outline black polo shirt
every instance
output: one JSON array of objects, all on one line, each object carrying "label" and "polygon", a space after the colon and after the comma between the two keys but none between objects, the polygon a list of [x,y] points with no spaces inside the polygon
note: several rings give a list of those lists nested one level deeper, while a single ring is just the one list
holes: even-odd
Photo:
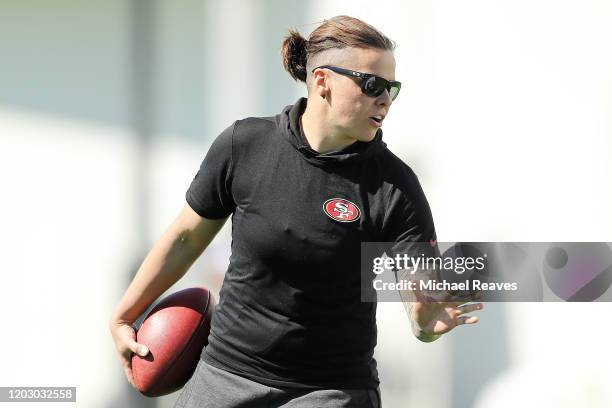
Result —
[{"label": "black polo shirt", "polygon": [[212,323],[208,344],[201,356],[209,364],[270,386],[309,388],[375,388],[379,382],[373,353],[376,342],[376,303],[360,302],[360,243],[366,241],[411,242],[435,240],[435,231],[429,206],[413,170],[387,149],[380,129],[372,142],[356,142],[340,150],[321,154],[310,148],[300,129],[299,119],[306,107],[307,99],[301,98],[274,117],[248,118],[235,122],[216,138],[201,165],[186,194],[187,203],[202,217],[216,219],[232,215],[232,237],[231,256]]}]

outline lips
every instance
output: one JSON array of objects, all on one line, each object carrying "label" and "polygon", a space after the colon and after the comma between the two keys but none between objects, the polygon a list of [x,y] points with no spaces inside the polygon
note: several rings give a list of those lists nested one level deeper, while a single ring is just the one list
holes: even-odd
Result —
[{"label": "lips", "polygon": [[372,122],[378,126],[381,126],[384,119],[384,117],[380,115],[370,116],[369,118]]}]

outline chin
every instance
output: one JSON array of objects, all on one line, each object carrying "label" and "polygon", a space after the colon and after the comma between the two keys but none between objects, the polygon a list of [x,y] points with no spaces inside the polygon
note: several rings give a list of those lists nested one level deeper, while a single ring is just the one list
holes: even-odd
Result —
[{"label": "chin", "polygon": [[346,133],[350,138],[356,141],[367,142],[373,141],[379,129],[371,126],[363,126],[365,127],[353,128],[349,128]]},{"label": "chin", "polygon": [[361,141],[359,142],[371,142],[376,136],[377,131],[371,132],[372,131],[368,131],[366,134],[360,135],[354,139]]}]

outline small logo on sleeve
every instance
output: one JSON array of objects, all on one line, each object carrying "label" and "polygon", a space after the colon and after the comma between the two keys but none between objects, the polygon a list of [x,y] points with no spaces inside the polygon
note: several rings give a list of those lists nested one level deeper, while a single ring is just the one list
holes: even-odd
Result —
[{"label": "small logo on sleeve", "polygon": [[327,216],[337,221],[342,222],[351,222],[355,221],[359,219],[361,215],[361,211],[357,205],[350,201],[345,199],[337,198],[333,198],[325,201],[323,205],[323,209]]}]

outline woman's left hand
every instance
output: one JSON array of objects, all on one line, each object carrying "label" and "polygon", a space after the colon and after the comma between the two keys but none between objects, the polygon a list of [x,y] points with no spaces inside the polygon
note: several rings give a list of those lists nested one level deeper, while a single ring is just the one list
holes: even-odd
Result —
[{"label": "woman's left hand", "polygon": [[466,303],[466,301],[456,300],[452,301],[440,300],[428,295],[421,291],[415,290],[413,292],[415,296],[414,302],[408,302],[408,312],[413,325],[413,332],[421,341],[432,341],[456,327],[463,324],[474,324],[480,321],[479,316],[470,316],[466,314],[485,308],[483,303]]}]

